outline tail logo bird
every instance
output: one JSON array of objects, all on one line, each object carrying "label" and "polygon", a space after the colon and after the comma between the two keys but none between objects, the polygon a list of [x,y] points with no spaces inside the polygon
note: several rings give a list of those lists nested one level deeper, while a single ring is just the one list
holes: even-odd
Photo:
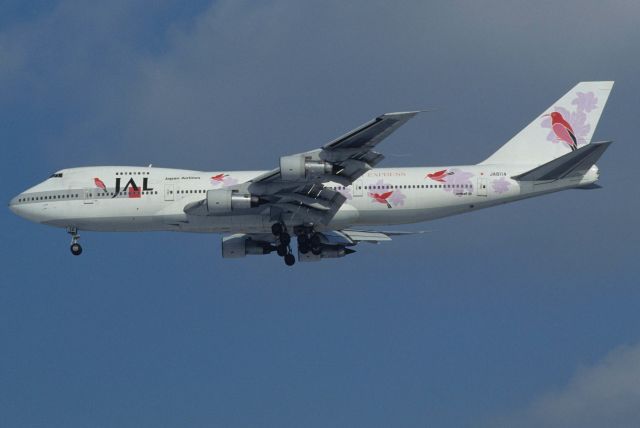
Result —
[{"label": "tail logo bird", "polygon": [[577,150],[577,139],[574,131],[571,125],[563,116],[560,112],[553,112],[545,116],[551,116],[551,128],[554,133],[559,141],[562,141],[568,145],[571,149],[573,151]]}]

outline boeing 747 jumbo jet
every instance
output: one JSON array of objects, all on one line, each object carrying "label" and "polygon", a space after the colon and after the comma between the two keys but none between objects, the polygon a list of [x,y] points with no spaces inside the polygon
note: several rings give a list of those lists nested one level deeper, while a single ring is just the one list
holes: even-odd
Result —
[{"label": "boeing 747 jumbo jet", "polygon": [[379,226],[422,222],[571,188],[596,188],[599,172],[595,163],[612,142],[590,142],[614,82],[580,82],[488,158],[475,165],[394,168],[374,168],[385,158],[373,148],[419,112],[388,113],[378,117],[316,150],[280,157],[278,167],[269,171],[220,171],[206,172],[149,167],[101,166],[63,169],[12,199],[9,208],[18,215],[35,222],[63,228],[72,236],[71,253],[81,255],[78,231],[167,231],[223,233],[222,256],[227,259],[277,252],[288,266],[296,262],[291,243],[296,239],[298,260],[306,262],[349,255],[358,243],[386,241],[405,232],[387,232],[370,229]]}]

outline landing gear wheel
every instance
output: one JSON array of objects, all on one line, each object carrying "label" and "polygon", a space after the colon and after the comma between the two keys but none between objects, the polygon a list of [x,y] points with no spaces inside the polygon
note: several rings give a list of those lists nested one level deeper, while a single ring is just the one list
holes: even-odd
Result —
[{"label": "landing gear wheel", "polygon": [[282,232],[279,236],[279,238],[281,245],[286,246],[287,246],[290,244],[291,240],[291,238],[289,234],[285,232]]},{"label": "landing gear wheel", "polygon": [[301,254],[307,254],[310,250],[311,249],[309,245],[307,244],[298,244],[298,249]]},{"label": "landing gear wheel", "polygon": [[288,249],[285,245],[278,245],[276,248],[278,256],[283,257],[287,255]]},{"label": "landing gear wheel", "polygon": [[276,236],[278,236],[284,232],[284,228],[282,224],[283,223],[274,223],[271,227],[272,234]]},{"label": "landing gear wheel", "polygon": [[289,253],[284,256],[284,258],[285,264],[288,266],[292,266],[294,265],[296,260],[294,255],[290,253]]},{"label": "landing gear wheel", "polygon": [[70,249],[73,255],[77,256],[81,254],[82,252],[82,248],[78,242],[80,236],[78,235],[78,231],[76,227],[74,226],[68,226],[67,229],[67,233],[69,233],[72,237]]},{"label": "landing gear wheel", "polygon": [[320,247],[322,243],[322,241],[319,235],[319,234],[315,233],[317,234],[312,235],[310,239],[311,246],[314,247]]},{"label": "landing gear wheel", "polygon": [[315,256],[321,255],[322,251],[322,248],[320,247],[312,247],[311,250],[312,254],[317,255]]},{"label": "landing gear wheel", "polygon": [[310,241],[309,237],[308,236],[303,234],[298,236],[298,245],[301,246],[308,245]]}]

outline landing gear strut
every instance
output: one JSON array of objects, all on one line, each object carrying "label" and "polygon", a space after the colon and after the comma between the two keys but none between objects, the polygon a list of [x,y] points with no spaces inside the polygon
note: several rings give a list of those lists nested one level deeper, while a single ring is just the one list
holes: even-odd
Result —
[{"label": "landing gear strut", "polygon": [[77,228],[75,227],[71,227],[71,226],[67,228],[67,233],[69,233],[72,237],[72,239],[70,249],[71,253],[75,256],[79,256],[82,252],[82,248],[78,241],[80,237],[77,232]]}]

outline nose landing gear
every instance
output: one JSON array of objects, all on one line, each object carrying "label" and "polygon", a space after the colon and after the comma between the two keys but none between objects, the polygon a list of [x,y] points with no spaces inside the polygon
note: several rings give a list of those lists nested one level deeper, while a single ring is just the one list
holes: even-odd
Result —
[{"label": "nose landing gear", "polygon": [[78,241],[80,237],[77,232],[77,228],[75,227],[71,227],[71,226],[67,228],[67,233],[69,233],[72,237],[72,239],[70,249],[71,253],[75,256],[79,256],[82,252],[82,248],[81,245],[76,241]]},{"label": "nose landing gear", "polygon": [[82,252],[82,247],[77,243],[73,243],[72,245],[71,243],[70,249],[71,253],[76,256],[80,255]]}]

